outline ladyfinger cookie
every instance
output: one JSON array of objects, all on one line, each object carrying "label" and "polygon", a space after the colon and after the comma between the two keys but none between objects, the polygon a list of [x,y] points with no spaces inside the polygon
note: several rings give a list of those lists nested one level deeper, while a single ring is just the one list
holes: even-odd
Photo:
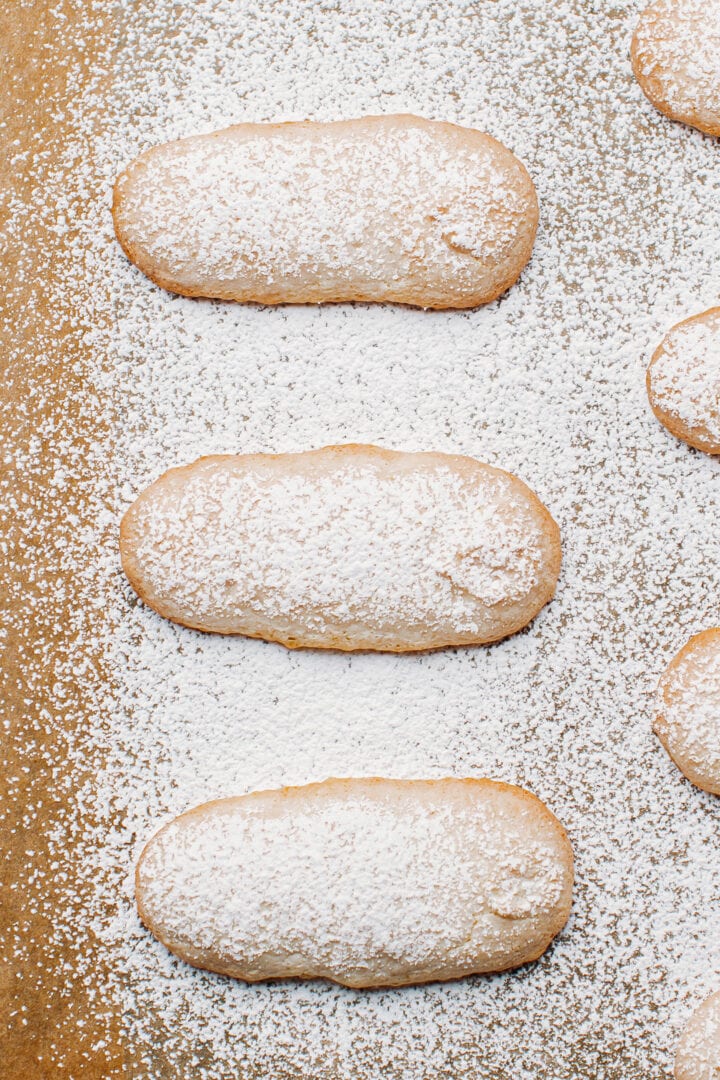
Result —
[{"label": "ladyfinger cookie", "polygon": [[538,958],[565,924],[570,910],[573,879],[572,849],[562,826],[546,806],[530,793],[510,785],[481,779],[401,780],[379,779],[333,779],[310,785],[256,793],[204,804],[164,826],[146,845],[136,869],[136,893],[140,919],[167,948],[192,965],[250,981],[289,977],[325,978],[350,987],[397,986],[512,968]]},{"label": "ladyfinger cookie", "polygon": [[430,308],[468,308],[493,300],[515,281],[531,256],[539,209],[534,186],[522,163],[498,141],[476,130],[403,114],[328,123],[239,124],[212,134],[194,136],[155,147],[134,160],[116,182],[113,205],[116,234],[128,257],[156,284],[180,294],[261,303],[316,303],[349,300],[395,302]]},{"label": "ladyfinger cookie", "polygon": [[713,454],[720,454],[720,306],[678,323],[672,327],[654,353],[647,371],[647,391],[651,406],[658,420],[673,434],[697,449]]},{"label": "ladyfinger cookie", "polygon": [[688,124],[710,135],[720,135],[720,0],[654,0],[641,15],[633,39],[631,51],[633,70],[642,90],[653,105],[670,118]]},{"label": "ladyfinger cookie", "polygon": [[658,692],[658,710],[654,726],[654,731],[677,766],[690,781],[700,788],[720,795],[720,627],[703,631],[691,638],[670,663],[660,681]]},{"label": "ladyfinger cookie", "polygon": [[683,1032],[676,1052],[674,1076],[676,1080],[716,1080],[720,1074],[720,992],[716,992],[706,999],[697,1009],[690,1019]]},{"label": "ladyfinger cookie", "polygon": [[289,646],[400,652],[495,641],[524,627],[554,594],[561,560],[559,529],[537,497],[515,476],[466,457],[436,453],[401,453],[366,445],[344,445],[295,454],[215,456],[167,472],[137,499],[122,519],[120,537],[122,565],[135,591],[159,614],[194,629],[262,638]]}]

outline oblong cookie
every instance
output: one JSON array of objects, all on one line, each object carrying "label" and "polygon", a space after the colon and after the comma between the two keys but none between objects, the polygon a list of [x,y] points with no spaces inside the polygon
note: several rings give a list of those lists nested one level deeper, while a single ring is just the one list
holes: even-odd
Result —
[{"label": "oblong cookie", "polygon": [[693,636],[672,660],[661,679],[658,690],[658,712],[653,729],[673,760],[687,778],[699,788],[720,795],[720,628],[712,628]]},{"label": "oblong cookie", "polygon": [[116,234],[128,257],[157,284],[180,294],[263,303],[315,303],[347,300],[396,302],[431,308],[465,308],[487,303],[514,283],[531,255],[538,221],[537,196],[525,167],[498,141],[475,130],[405,115],[389,115],[330,123],[240,124],[212,134],[195,136],[155,147],[132,162],[115,184],[113,211]]},{"label": "oblong cookie", "polygon": [[315,784],[253,794],[208,803],[180,816],[160,830],[143,849],[136,871],[136,894],[141,920],[171,951],[193,965],[251,981],[282,977],[326,978],[353,987],[394,986],[508,969],[538,958],[565,924],[570,910],[573,875],[572,851],[564,829],[544,804],[523,789],[487,780],[443,780],[334,779]]},{"label": "oblong cookie", "polygon": [[674,1076],[678,1080],[716,1080],[720,1072],[720,992],[716,992],[707,998],[693,1014],[683,1032],[676,1052]]},{"label": "oblong cookie", "polygon": [[258,637],[288,645],[353,650],[408,651],[497,640],[524,627],[553,595],[560,568],[559,530],[546,509],[520,479],[467,457],[432,453],[399,453],[371,446],[347,445],[294,454],[204,457],[187,467],[170,470],[144,492],[127,511],[120,526],[121,565],[138,595],[163,616],[196,629]]},{"label": "oblong cookie", "polygon": [[647,391],[651,406],[656,416],[672,434],[698,449],[713,454],[720,453],[720,306],[678,323],[672,327],[654,353],[647,371]]},{"label": "oblong cookie", "polygon": [[633,38],[631,50],[633,70],[642,90],[655,107],[672,119],[683,122],[711,135],[720,135],[720,0],[655,0],[642,13]]}]

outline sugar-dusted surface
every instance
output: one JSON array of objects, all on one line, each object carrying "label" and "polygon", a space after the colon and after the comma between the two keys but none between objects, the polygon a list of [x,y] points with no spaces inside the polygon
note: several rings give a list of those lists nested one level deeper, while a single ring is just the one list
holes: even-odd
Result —
[{"label": "sugar-dusted surface", "polygon": [[537,224],[537,198],[527,171],[505,147],[484,133],[410,116],[376,116],[325,124],[242,125],[161,145],[134,161],[117,181],[113,210],[117,234],[130,257],[155,281],[182,294],[271,303],[352,300],[402,302],[432,308],[467,308],[494,299],[514,281],[530,256]]},{"label": "sugar-dusted surface", "polygon": [[137,867],[137,896],[142,920],[175,954],[201,967],[251,980],[293,976],[325,977],[348,986],[364,987],[408,984],[512,968],[539,956],[566,921],[571,906],[572,852],[561,825],[538,800],[516,787],[484,780],[397,781],[389,779],[336,779],[298,787],[264,792],[208,803],[175,819],[148,842]]},{"label": "sugar-dusted surface", "polygon": [[720,1061],[720,991],[708,997],[692,1015],[682,1034],[675,1062],[675,1075],[678,1080],[715,1080],[718,1074],[718,1061]]},{"label": "sugar-dusted surface", "polygon": [[633,56],[635,71],[644,91],[655,105],[674,119],[685,122],[713,135],[720,135],[720,0],[655,0],[641,13],[633,43]]},{"label": "sugar-dusted surface", "polygon": [[656,351],[648,371],[648,391],[651,403],[659,419],[677,435],[699,449],[715,453],[720,452],[720,308],[715,308],[680,323],[669,331]]},{"label": "sugar-dusted surface", "polygon": [[558,528],[534,495],[516,477],[463,456],[438,454],[404,454],[368,446],[345,445],[290,455],[243,455],[206,457],[187,467],[169,471],[139,497],[120,525],[122,565],[135,589],[160,614],[197,629],[244,634],[286,644],[402,652],[442,646],[495,641],[525,626],[553,595],[561,564]]},{"label": "sugar-dusted surface", "polygon": [[[357,1],[349,16],[330,4],[209,2],[124,6],[122,15],[85,1],[44,8],[39,66],[2,167],[17,187],[8,234],[17,266],[6,282],[13,306],[4,326],[26,373],[13,406],[0,512],[19,538],[4,582],[14,590],[6,627],[15,665],[4,753],[15,753],[3,811],[10,819],[18,929],[2,937],[19,1034],[13,1059],[22,1080],[37,1071],[38,1044],[59,1075],[73,1056],[90,1076],[100,1043],[121,1045],[131,1075],[144,1080],[213,1080],[219,1077],[423,1080],[480,1074],[484,1080],[667,1080],[679,1032],[694,1008],[719,984],[718,799],[686,783],[651,732],[657,678],[690,634],[718,624],[720,463],[677,442],[653,419],[644,385],[646,363],[668,326],[720,303],[720,189],[717,142],[666,120],[642,97],[627,59],[637,5],[505,0],[484,4]],[[513,974],[369,995],[318,984],[242,986],[177,963],[139,926],[132,901],[132,865],[143,843],[164,820],[208,799],[350,773],[399,776],[488,775],[535,791],[568,828],[577,855],[575,904],[569,925],[539,962]],[[565,560],[558,594],[527,631],[495,647],[408,657],[305,653],[182,630],[135,606],[118,564],[116,526],[135,494],[166,469],[217,452],[292,451],[346,440],[464,453],[521,475],[562,526]],[[113,178],[137,153],[161,141],[246,120],[329,119],[383,111],[450,119],[494,133],[527,164],[541,196],[541,226],[532,260],[516,286],[498,304],[461,314],[358,307],[260,309],[177,299],[155,288],[128,263],[113,237],[110,207]],[[57,118],[35,137],[38,101]],[[109,1011],[123,1029],[101,1031]]]},{"label": "sugar-dusted surface", "polygon": [[688,778],[706,790],[720,794],[720,629],[712,628],[694,636],[672,660],[662,678],[659,687],[655,730],[675,762]]}]

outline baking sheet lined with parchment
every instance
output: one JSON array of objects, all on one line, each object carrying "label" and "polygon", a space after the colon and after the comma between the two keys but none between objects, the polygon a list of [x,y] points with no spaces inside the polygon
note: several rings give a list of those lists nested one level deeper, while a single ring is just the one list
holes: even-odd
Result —
[{"label": "baking sheet lined with parchment", "polygon": [[[718,464],[674,441],[653,419],[644,393],[644,364],[667,327],[720,299],[720,144],[656,115],[632,80],[628,56],[636,4],[514,2],[261,4],[240,1],[0,4],[7,65],[3,166],[5,258],[2,501],[4,621],[2,999],[11,1026],[1,1048],[8,1077],[397,1078],[480,1076],[487,1080],[669,1077],[677,1032],[696,1003],[720,983],[718,802],[685,783],[650,733],[653,688],[667,660],[691,633],[718,622]],[[169,956],[138,924],[132,901],[132,867],[141,844],[162,821],[205,799],[334,775],[487,775],[526,786],[547,802],[568,828],[578,860],[575,906],[568,928],[540,961],[515,973],[396,991],[356,992],[317,982],[248,986],[192,970]],[[205,636],[165,623],[135,600],[117,565],[117,520],[135,495],[164,469],[212,452],[298,450],[346,440],[465,453],[516,472],[538,493],[561,525],[565,558],[557,598],[524,633],[494,647],[402,656],[293,653],[261,642]],[[112,235],[110,200],[113,177],[135,155],[153,143],[243,120],[325,119],[405,111],[480,127],[502,140],[526,163],[539,189],[541,222],[535,253],[519,284],[494,305],[463,313],[349,305],[270,309],[178,298],[156,288],[126,261]]]}]

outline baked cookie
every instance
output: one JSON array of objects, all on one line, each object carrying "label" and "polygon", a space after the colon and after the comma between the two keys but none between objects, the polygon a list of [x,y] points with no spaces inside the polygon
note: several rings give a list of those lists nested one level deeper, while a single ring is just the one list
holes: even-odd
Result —
[{"label": "baked cookie", "polygon": [[681,1037],[676,1054],[674,1075],[677,1080],[716,1080],[720,1074],[720,992],[716,992],[706,999],[693,1014],[685,1028]]},{"label": "baked cookie", "polygon": [[688,779],[697,786],[712,793],[720,794],[720,629],[707,629],[691,638],[670,663],[660,682],[658,690],[658,712],[653,729],[673,760]]},{"label": "baked cookie", "polygon": [[205,804],[171,821],[147,843],[136,869],[136,896],[141,920],[172,952],[195,966],[250,981],[289,977],[326,978],[350,987],[397,986],[512,968],[538,958],[565,924],[570,910],[573,875],[572,849],[562,826],[542,802],[521,788],[479,779],[403,780],[375,779],[333,779],[311,785],[256,793]]},{"label": "baked cookie", "polygon": [[290,646],[400,652],[495,641],[524,627],[554,594],[561,558],[558,527],[534,494],[515,476],[465,457],[434,453],[400,453],[371,446],[347,445],[294,454],[204,457],[188,467],[169,470],[134,502],[123,518],[120,531],[121,563],[134,589],[158,614],[199,630],[263,638]]},{"label": "baked cookie", "polygon": [[686,123],[710,135],[720,135],[720,0],[656,0],[645,9],[641,16],[632,41],[631,55],[634,73],[645,95],[659,110],[672,119]]},{"label": "baked cookie", "polygon": [[657,418],[673,434],[696,448],[712,454],[720,453],[720,308],[715,308],[683,321],[671,328],[653,355],[647,374],[647,391],[651,406]]},{"label": "baked cookie", "polygon": [[468,308],[493,300],[515,281],[530,257],[539,218],[535,188],[524,166],[498,141],[475,130],[405,115],[391,115],[328,123],[242,124],[211,134],[190,137],[151,149],[132,162],[115,184],[113,211],[116,234],[128,257],[155,283],[180,294],[264,303],[316,303],[349,300],[395,302],[430,308]]}]

